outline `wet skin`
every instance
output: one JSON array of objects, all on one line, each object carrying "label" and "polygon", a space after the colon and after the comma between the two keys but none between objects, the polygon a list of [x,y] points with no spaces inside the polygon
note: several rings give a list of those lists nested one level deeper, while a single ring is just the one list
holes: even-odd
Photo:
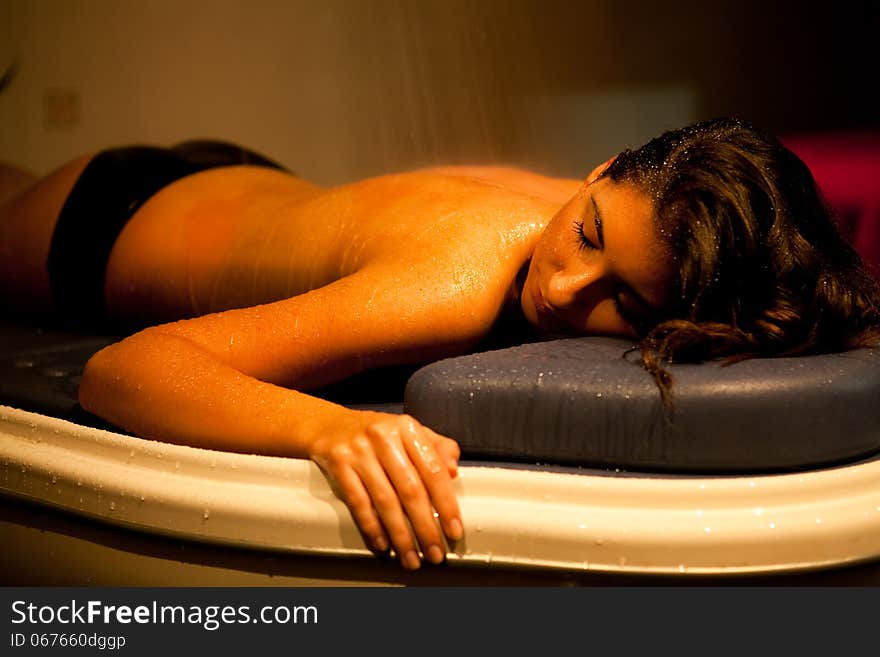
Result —
[{"label": "wet skin", "polygon": [[631,186],[615,183],[606,177],[588,181],[554,217],[544,232],[535,249],[521,296],[521,306],[526,319],[543,333],[561,335],[617,335],[636,338],[653,322],[666,302],[672,275],[669,250],[659,237],[650,197]]},{"label": "wet skin", "polygon": [[[80,387],[80,403],[88,410],[140,436],[213,449],[310,458],[318,464],[347,505],[367,544],[378,552],[393,549],[405,568],[418,568],[422,558],[442,563],[446,543],[464,536],[455,487],[459,449],[451,437],[440,436],[411,417],[351,410],[302,392],[374,367],[423,362],[471,352],[512,308],[543,333],[635,335],[637,324],[663,302],[669,263],[652,221],[649,199],[636,190],[600,177],[601,166],[584,182],[548,178],[519,170],[490,167],[452,167],[381,177],[326,190],[280,172],[252,167],[232,167],[195,174],[163,189],[140,208],[117,239],[106,270],[105,299],[111,313],[157,324],[99,352],[88,364]],[[37,300],[50,297],[44,261],[58,209],[85,161],[81,159],[2,208],[8,252],[24,254],[0,290],[34,289]],[[12,243],[24,234],[30,245]]]}]

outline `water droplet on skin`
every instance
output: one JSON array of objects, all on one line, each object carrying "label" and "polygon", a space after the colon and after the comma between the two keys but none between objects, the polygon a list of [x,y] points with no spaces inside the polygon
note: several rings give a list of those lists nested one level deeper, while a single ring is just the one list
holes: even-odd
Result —
[{"label": "water droplet on skin", "polygon": [[817,517],[815,520],[816,524],[822,524],[822,519]]},{"label": "water droplet on skin", "polygon": [[57,476],[54,474],[52,474],[51,479],[51,483],[53,484],[57,483]]},{"label": "water droplet on skin", "polygon": [[208,509],[205,509],[203,512],[203,519],[205,520],[209,519],[210,515],[210,513]]},{"label": "water droplet on skin", "polygon": [[775,522],[770,522],[768,526],[770,528],[775,530],[776,524]]},{"label": "water droplet on skin", "polygon": [[705,533],[711,533],[711,527],[705,527],[704,530]]},{"label": "water droplet on skin", "polygon": [[762,507],[757,507],[753,509],[753,511],[754,515],[759,517],[763,515],[764,511]]},{"label": "water droplet on skin", "polygon": [[115,502],[111,501],[109,504],[109,508],[111,511],[115,510]]},{"label": "water droplet on skin", "polygon": [[679,564],[678,567],[678,571],[681,573],[685,573],[686,571],[686,566],[683,564]]},{"label": "water droplet on skin", "polygon": [[175,470],[179,470],[180,466],[180,462],[179,461],[175,461]]}]

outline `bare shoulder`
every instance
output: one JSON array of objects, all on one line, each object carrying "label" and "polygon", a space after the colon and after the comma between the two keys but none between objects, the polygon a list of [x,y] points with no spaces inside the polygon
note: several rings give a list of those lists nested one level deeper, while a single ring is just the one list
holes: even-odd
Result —
[{"label": "bare shoulder", "polygon": [[479,183],[497,186],[518,193],[536,197],[561,204],[568,200],[583,183],[579,180],[547,176],[533,171],[511,166],[451,166],[447,167],[435,167],[422,170],[426,174],[442,175],[455,178],[471,180]]}]

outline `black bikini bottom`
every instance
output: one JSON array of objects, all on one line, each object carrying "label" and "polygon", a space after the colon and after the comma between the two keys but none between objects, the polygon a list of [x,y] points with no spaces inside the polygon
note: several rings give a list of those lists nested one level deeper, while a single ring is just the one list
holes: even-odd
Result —
[{"label": "black bikini bottom", "polygon": [[138,146],[111,149],[101,152],[92,159],[76,182],[61,211],[53,236],[47,263],[54,305],[65,322],[74,325],[105,325],[107,321],[103,293],[106,266],[115,241],[127,222],[148,199],[164,187],[186,176],[211,168],[246,164],[285,170],[282,166],[256,153],[228,143],[215,141],[191,141],[169,148]]}]

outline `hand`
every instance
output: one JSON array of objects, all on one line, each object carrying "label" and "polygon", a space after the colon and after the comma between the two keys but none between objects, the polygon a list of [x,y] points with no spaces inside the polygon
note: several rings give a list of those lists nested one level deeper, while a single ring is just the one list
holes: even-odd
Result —
[{"label": "hand", "polygon": [[345,422],[336,422],[312,443],[309,454],[336,486],[368,543],[379,552],[386,552],[392,545],[404,568],[416,569],[420,566],[419,549],[431,563],[442,563],[445,558],[444,542],[434,514],[447,537],[455,542],[463,537],[460,513],[451,482],[456,475],[460,450],[456,442],[432,431],[410,416],[350,410]]}]

